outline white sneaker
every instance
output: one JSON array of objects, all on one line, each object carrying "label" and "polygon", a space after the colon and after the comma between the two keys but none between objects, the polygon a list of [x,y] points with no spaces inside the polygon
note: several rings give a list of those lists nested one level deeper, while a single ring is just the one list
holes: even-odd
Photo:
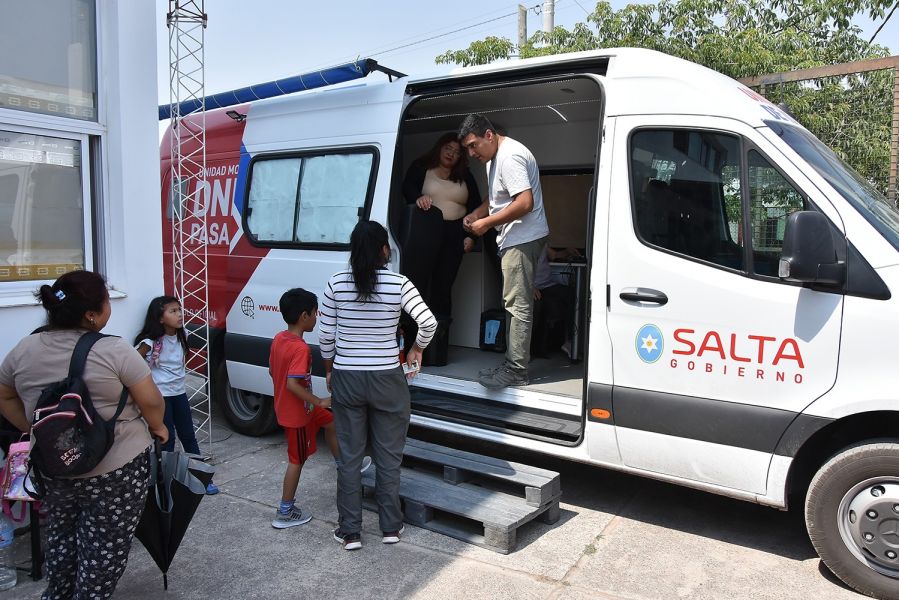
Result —
[{"label": "white sneaker", "polygon": [[364,472],[371,467],[372,463],[372,460],[370,456],[367,455],[363,457],[360,472]]},{"label": "white sneaker", "polygon": [[386,532],[382,532],[382,543],[387,544],[395,544],[399,542],[401,537],[404,532],[404,526],[402,525],[398,531]]}]

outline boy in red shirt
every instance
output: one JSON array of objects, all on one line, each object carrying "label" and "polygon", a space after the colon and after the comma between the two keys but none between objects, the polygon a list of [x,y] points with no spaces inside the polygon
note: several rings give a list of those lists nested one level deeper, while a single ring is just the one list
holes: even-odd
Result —
[{"label": "boy in red shirt", "polygon": [[319,429],[324,429],[325,439],[336,461],[340,460],[332,413],[325,408],[330,407],[331,398],[319,398],[312,393],[311,378],[311,355],[309,347],[303,339],[303,334],[313,330],[317,322],[318,302],[315,294],[296,287],[284,293],[280,300],[280,313],[289,327],[275,336],[271,346],[269,364],[274,386],[274,402],[277,421],[284,429],[288,444],[288,466],[283,480],[282,497],[276,517],[272,522],[272,526],[279,529],[300,525],[311,521],[311,515],[295,506],[295,497],[303,464],[316,450],[316,436]]}]

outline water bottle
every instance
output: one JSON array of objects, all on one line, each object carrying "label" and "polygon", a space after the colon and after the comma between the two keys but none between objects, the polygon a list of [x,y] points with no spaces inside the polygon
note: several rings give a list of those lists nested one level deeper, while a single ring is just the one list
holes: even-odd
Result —
[{"label": "water bottle", "polygon": [[0,591],[9,589],[15,586],[17,582],[17,576],[13,554],[14,526],[11,520],[4,514],[0,512]]}]

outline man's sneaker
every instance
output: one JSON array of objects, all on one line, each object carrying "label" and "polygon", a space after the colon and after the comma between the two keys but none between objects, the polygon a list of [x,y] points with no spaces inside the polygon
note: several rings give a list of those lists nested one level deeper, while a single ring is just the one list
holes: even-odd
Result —
[{"label": "man's sneaker", "polygon": [[487,377],[491,376],[504,366],[504,362],[499,364],[479,370],[478,375],[479,378],[483,377]]},{"label": "man's sneaker", "polygon": [[514,370],[506,365],[504,365],[491,375],[481,376],[478,380],[481,385],[489,389],[500,389],[511,386],[524,386],[528,385],[529,381],[527,373]]},{"label": "man's sneaker", "polygon": [[286,515],[277,510],[276,514],[276,518],[272,520],[271,525],[277,529],[283,529],[300,525],[307,523],[312,519],[311,515],[294,506],[290,510]]},{"label": "man's sneaker", "polygon": [[214,495],[219,494],[220,490],[217,485],[210,481],[207,485],[206,488],[206,494],[209,495]]},{"label": "man's sneaker", "polygon": [[360,472],[364,472],[369,468],[370,468],[372,464],[372,460],[371,457],[367,455],[363,457]]},{"label": "man's sneaker", "polygon": [[382,543],[387,544],[395,544],[399,542],[401,537],[404,532],[404,527],[402,525],[398,531],[382,532]]},{"label": "man's sneaker", "polygon": [[333,536],[336,541],[342,544],[343,548],[348,551],[360,549],[362,546],[361,533],[344,533],[338,528],[333,531]]}]

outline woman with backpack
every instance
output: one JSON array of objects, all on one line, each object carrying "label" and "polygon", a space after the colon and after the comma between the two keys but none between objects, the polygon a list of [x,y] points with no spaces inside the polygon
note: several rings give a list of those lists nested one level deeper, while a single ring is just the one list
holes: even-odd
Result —
[{"label": "woman with backpack", "polygon": [[[148,365],[128,342],[118,337],[108,336],[97,340],[87,355],[83,377],[94,407],[103,419],[110,419],[116,413],[123,387],[127,388],[129,395],[115,424],[113,445],[92,471],[73,477],[43,477],[45,495],[43,500],[48,508],[47,588],[41,598],[109,598],[126,566],[134,532],[143,511],[148,487],[149,467],[148,449],[154,436],[164,443],[168,438],[168,431],[163,422],[164,401],[152,379]],[[51,285],[43,285],[36,295],[47,312],[48,322],[43,331],[26,337],[11,350],[0,366],[0,414],[24,433],[31,429],[30,417],[43,390],[66,377],[74,347],[84,333],[102,331],[112,313],[104,277],[91,271],[73,271],[62,276]]]}]

